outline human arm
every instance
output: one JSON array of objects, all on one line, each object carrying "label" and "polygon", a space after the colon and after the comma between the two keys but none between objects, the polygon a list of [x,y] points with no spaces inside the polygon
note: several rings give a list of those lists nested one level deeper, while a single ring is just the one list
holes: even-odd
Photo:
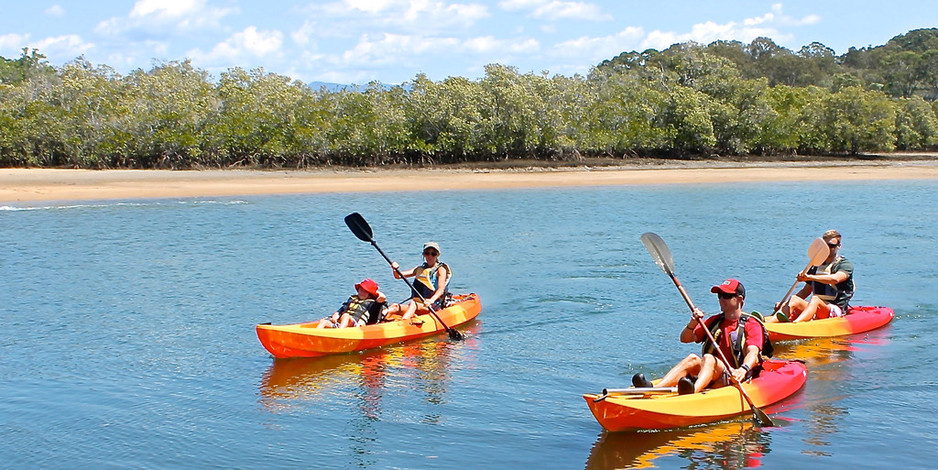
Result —
[{"label": "human arm", "polygon": [[764,335],[765,331],[763,327],[757,319],[750,317],[744,326],[745,342],[745,354],[739,368],[731,369],[732,375],[739,381],[745,380],[749,371],[759,365],[761,357],[761,348],[764,343],[765,339]]},{"label": "human arm", "polygon": [[699,322],[706,314],[698,308],[694,307],[691,319],[687,325],[682,330],[680,334],[680,341],[683,343],[689,343],[697,341],[696,329],[700,327]]},{"label": "human arm", "polygon": [[799,276],[799,280],[807,282],[818,282],[830,285],[835,285],[845,281],[849,278],[849,274],[845,271],[839,271],[829,274],[804,274]]},{"label": "human arm", "polygon": [[799,297],[803,299],[807,298],[812,292],[812,287],[811,285],[806,283],[804,286],[792,295]]},{"label": "human arm", "polygon": [[751,344],[749,344],[746,349],[747,352],[740,367],[732,370],[732,374],[736,380],[740,382],[745,380],[746,376],[750,370],[758,365],[759,361],[760,351],[759,347]]},{"label": "human arm", "polygon": [[406,277],[412,277],[416,273],[417,267],[407,270],[400,270],[400,265],[396,262],[392,262],[391,264],[393,275],[395,279],[401,279],[401,276]]},{"label": "human arm", "polygon": [[831,274],[804,274],[799,276],[799,280],[819,282],[824,284],[833,285],[839,284],[845,281],[851,277],[854,269],[852,263],[848,260],[842,257],[835,261],[834,264],[836,269]]}]

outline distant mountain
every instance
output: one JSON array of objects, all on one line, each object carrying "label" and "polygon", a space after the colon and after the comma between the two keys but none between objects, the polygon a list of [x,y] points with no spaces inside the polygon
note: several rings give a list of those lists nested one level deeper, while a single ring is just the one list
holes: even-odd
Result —
[{"label": "distant mountain", "polygon": [[334,92],[343,90],[347,88],[354,88],[354,85],[334,83],[328,82],[315,81],[307,84],[308,87],[314,90],[319,90],[325,88],[327,91]]},{"label": "distant mountain", "polygon": [[[361,91],[367,88],[368,84],[343,84],[327,82],[315,81],[307,84],[308,87],[313,90],[320,90],[324,88],[326,91],[333,92],[348,90],[353,91],[357,90]],[[381,85],[386,91],[398,85],[382,84]],[[408,84],[404,88],[408,90],[412,87]]]}]

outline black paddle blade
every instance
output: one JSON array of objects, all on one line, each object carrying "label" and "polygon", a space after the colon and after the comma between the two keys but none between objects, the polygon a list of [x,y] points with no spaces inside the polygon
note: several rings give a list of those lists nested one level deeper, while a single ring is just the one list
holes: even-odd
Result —
[{"label": "black paddle blade", "polygon": [[753,421],[762,427],[771,427],[775,426],[774,422],[771,419],[767,414],[760,409],[752,406],[753,416]]},{"label": "black paddle blade", "polygon": [[373,241],[373,232],[370,226],[364,218],[358,212],[353,212],[344,218],[346,224],[356,237],[362,241],[371,242]]},{"label": "black paddle blade", "polygon": [[464,337],[460,332],[453,328],[448,328],[449,338],[455,341],[460,341],[464,339]]}]

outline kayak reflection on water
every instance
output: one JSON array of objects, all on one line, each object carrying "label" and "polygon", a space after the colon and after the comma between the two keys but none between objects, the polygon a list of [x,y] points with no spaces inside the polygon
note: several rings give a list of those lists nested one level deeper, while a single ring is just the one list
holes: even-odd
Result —
[{"label": "kayak reflection on water", "polygon": [[[687,467],[737,469],[759,467],[763,456],[770,452],[770,434],[761,430],[750,420],[704,426],[700,428],[666,431],[617,433],[603,432],[593,447],[586,465],[587,470],[666,467],[670,468]],[[690,465],[675,462],[676,459],[686,459]]]},{"label": "kayak reflection on water", "polygon": [[855,375],[864,375],[857,370],[862,368],[866,358],[860,356],[885,354],[883,346],[889,345],[888,332],[881,329],[860,335],[781,342],[776,344],[776,355],[783,358],[803,360],[810,370],[810,376],[803,393],[795,400],[784,405],[791,410],[803,410],[803,431],[799,437],[806,445],[804,454],[829,457],[832,437],[837,435],[844,417],[849,414],[849,408],[841,403],[844,396],[844,384],[856,383]]},{"label": "kayak reflection on water", "polygon": [[[377,420],[381,419],[381,402],[386,393],[405,393],[422,392],[427,403],[438,404],[443,402],[450,379],[451,360],[455,347],[461,351],[473,351],[475,341],[469,340],[461,344],[441,339],[432,339],[384,347],[363,352],[310,358],[275,359],[260,379],[259,402],[270,413],[286,413],[334,402],[348,402],[350,397],[355,397],[363,416]],[[388,382],[408,383],[406,388],[395,388],[393,392],[386,391]],[[481,328],[481,324],[475,323],[466,330],[475,335]],[[433,420],[433,415],[423,418]]]}]

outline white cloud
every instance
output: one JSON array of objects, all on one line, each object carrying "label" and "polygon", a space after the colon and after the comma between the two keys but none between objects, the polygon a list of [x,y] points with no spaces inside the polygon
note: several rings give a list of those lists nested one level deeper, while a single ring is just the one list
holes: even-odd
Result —
[{"label": "white cloud", "polygon": [[416,56],[443,52],[459,45],[460,41],[454,38],[433,38],[425,37],[384,33],[379,35],[363,35],[355,46],[342,54],[342,61],[346,64],[392,64],[412,61]]},{"label": "white cloud", "polygon": [[29,40],[30,35],[21,35],[13,33],[7,33],[9,34],[0,35],[0,52],[5,51],[14,51],[19,53]]},{"label": "white cloud", "polygon": [[78,35],[62,35],[64,36],[49,37],[31,43],[30,47],[38,50],[43,54],[50,58],[57,58],[63,60],[70,60],[82,55],[94,48],[94,44],[86,42]]},{"label": "white cloud", "polygon": [[477,54],[486,54],[494,52],[517,54],[528,54],[536,52],[540,49],[540,43],[534,39],[498,39],[491,36],[470,38],[463,41],[460,48],[465,51]]},{"label": "white cloud", "polygon": [[234,34],[224,41],[218,44],[207,54],[198,49],[191,50],[186,56],[212,63],[222,63],[232,66],[245,59],[267,57],[280,55],[284,35],[279,31],[260,31],[254,26],[250,26]]},{"label": "white cloud", "polygon": [[550,2],[552,0],[505,0],[498,3],[499,7],[505,10],[512,11],[527,9],[533,9]]},{"label": "white cloud", "polygon": [[534,18],[551,20],[572,19],[577,19],[595,21],[607,21],[613,19],[611,15],[602,13],[601,7],[593,3],[552,0],[506,0],[499,3],[499,7],[507,11],[530,10],[530,16]]},{"label": "white cloud", "polygon": [[537,8],[531,13],[534,18],[541,18],[550,20],[571,19],[578,19],[596,21],[605,21],[612,20],[612,16],[607,14],[603,14],[600,8],[595,4],[579,2],[569,2],[554,1]]},{"label": "white cloud", "polygon": [[642,43],[642,48],[664,49],[676,43],[692,41],[702,44],[708,44],[716,40],[735,40],[747,43],[758,37],[770,37],[777,43],[781,43],[792,39],[792,35],[781,32],[776,26],[797,26],[813,24],[821,19],[816,15],[808,15],[801,19],[797,19],[784,15],[780,4],[776,4],[771,7],[773,11],[757,17],[747,18],[740,22],[717,23],[710,21],[693,25],[690,32],[684,33],[656,30],[649,33]]},{"label": "white cloud", "polygon": [[432,37],[401,35],[384,33],[380,35],[363,35],[355,47],[342,54],[342,63],[346,65],[353,64],[388,64],[415,63],[434,55],[442,56],[466,54],[483,56],[492,53],[511,54],[529,54],[540,50],[540,43],[534,39],[499,39],[492,36],[473,37],[464,39],[453,37]]},{"label": "white cloud", "polygon": [[178,18],[190,15],[204,9],[204,0],[139,0],[134,6],[129,15],[131,18],[138,17],[150,17],[162,19],[169,19]]},{"label": "white cloud", "polygon": [[345,0],[339,2],[351,10],[358,10],[369,13],[376,14],[390,9],[400,2],[393,0]]},{"label": "white cloud", "polygon": [[402,34],[450,31],[454,28],[469,28],[480,20],[491,16],[486,5],[474,3],[447,3],[436,0],[344,0],[322,5],[312,5],[306,9],[309,16],[308,23],[312,23],[320,36],[348,37],[350,31],[381,31]]},{"label": "white cloud", "polygon": [[290,35],[291,39],[299,46],[306,46],[313,43],[312,37],[316,35],[317,28],[314,22],[307,20],[297,29],[291,32]]},{"label": "white cloud", "polygon": [[556,44],[551,51],[553,55],[568,58],[578,58],[585,63],[591,63],[597,60],[611,57],[617,55],[625,50],[631,50],[638,46],[645,34],[643,29],[639,27],[629,27],[614,34],[601,37],[582,37]]},{"label": "white cloud", "polygon": [[179,60],[183,57],[170,57],[170,47],[169,43],[162,41],[143,41],[138,47],[116,51],[108,54],[105,63],[116,68],[126,68],[128,69],[141,68],[143,64],[149,61],[154,60],[158,62],[165,61]]},{"label": "white cloud", "polygon": [[44,14],[50,16],[59,17],[63,17],[67,11],[61,6],[56,4],[51,6],[44,10]]},{"label": "white cloud", "polygon": [[238,8],[229,8],[209,6],[205,0],[138,0],[126,17],[114,17],[100,22],[94,30],[99,34],[113,36],[117,36],[132,32],[143,32],[148,35],[162,36],[176,32],[200,32],[206,29],[217,29],[221,27],[221,20],[225,17],[239,12]]},{"label": "white cloud", "polygon": [[753,26],[769,22],[771,22],[776,17],[772,13],[768,13],[760,17],[744,19],[743,24],[749,26]]}]

